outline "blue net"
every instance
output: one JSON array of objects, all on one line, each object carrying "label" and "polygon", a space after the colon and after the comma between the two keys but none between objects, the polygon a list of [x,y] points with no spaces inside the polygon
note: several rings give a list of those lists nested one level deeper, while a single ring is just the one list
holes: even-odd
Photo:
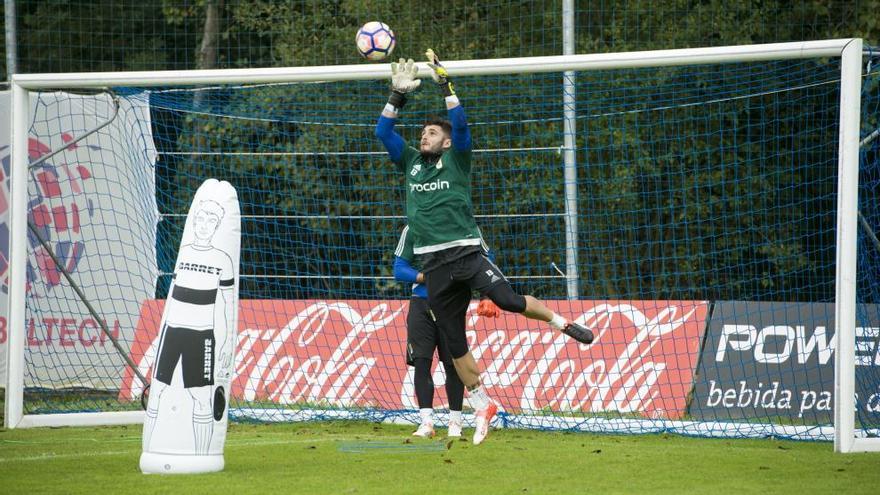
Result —
[{"label": "blue net", "polygon": [[880,330],[880,293],[877,281],[877,276],[880,260],[880,243],[877,239],[880,228],[880,217],[875,206],[880,178],[880,98],[880,76],[875,69],[867,73],[864,80],[862,94],[862,132],[860,144],[859,235],[858,240],[856,330],[855,339],[856,425],[872,429],[874,437],[880,424],[878,417],[880,411]]},{"label": "blue net", "polygon": [[[477,220],[499,266],[518,293],[536,295],[562,316],[590,327],[598,336],[593,346],[579,346],[541,322],[510,314],[494,321],[468,312],[468,336],[490,394],[502,407],[502,426],[630,432],[674,431],[702,435],[831,438],[839,100],[839,61],[825,59],[580,72],[574,76],[576,183],[566,193],[562,73],[455,78],[474,141],[472,194]],[[405,223],[404,175],[396,171],[373,131],[388,94],[387,81],[340,82],[182,88],[116,88],[116,93],[145,105],[149,113],[134,120],[155,145],[155,207],[159,214],[154,257],[125,248],[120,265],[106,266],[107,252],[85,251],[82,261],[104,267],[108,275],[142,262],[151,288],[124,318],[131,357],[147,375],[157,329],[149,324],[167,293],[187,211],[196,188],[208,177],[229,181],[237,189],[242,208],[241,311],[230,411],[239,420],[293,420],[350,417],[397,421],[417,421],[411,370],[404,363],[409,286],[393,281],[393,252]],[[446,113],[439,93],[428,80],[410,99],[396,128],[413,145],[426,118]],[[877,250],[860,237],[860,308],[875,310],[870,273]],[[880,223],[870,206],[876,143],[863,149],[863,212],[870,226]],[[115,408],[137,408],[138,382],[131,372],[116,371],[126,376],[109,391]],[[82,303],[69,295],[28,300],[30,316],[76,306]],[[43,412],[60,408],[51,392],[32,386],[26,412]],[[865,82],[865,127],[876,120],[876,77]],[[434,371],[438,410],[445,410],[444,369]],[[866,388],[877,388],[877,360],[858,375]],[[110,201],[130,202],[141,193],[113,187]],[[143,138],[118,143],[122,154],[144,149]],[[877,414],[859,415],[861,428],[876,428]],[[869,329],[864,337],[876,354],[877,333]]]}]

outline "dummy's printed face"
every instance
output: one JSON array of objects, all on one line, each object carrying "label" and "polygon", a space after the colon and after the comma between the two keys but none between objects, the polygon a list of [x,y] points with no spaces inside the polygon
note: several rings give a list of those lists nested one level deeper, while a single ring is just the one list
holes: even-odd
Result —
[{"label": "dummy's printed face", "polygon": [[200,209],[196,214],[194,221],[195,237],[201,240],[210,240],[217,229],[219,225],[220,220],[217,215]]},{"label": "dummy's printed face", "polygon": [[420,150],[422,153],[433,154],[438,154],[451,146],[451,141],[448,135],[444,133],[443,128],[437,125],[428,125],[423,128],[420,141]]}]

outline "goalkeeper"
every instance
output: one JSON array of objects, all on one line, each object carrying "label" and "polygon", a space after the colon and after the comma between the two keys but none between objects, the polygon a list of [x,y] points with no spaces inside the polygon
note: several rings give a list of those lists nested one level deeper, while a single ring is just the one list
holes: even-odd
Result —
[{"label": "goalkeeper", "polygon": [[446,70],[431,48],[426,53],[433,78],[445,99],[449,120],[431,119],[423,125],[418,149],[406,145],[402,137],[393,130],[399,112],[407,101],[407,94],[417,89],[421,81],[416,79],[418,68],[412,60],[392,64],[392,92],[376,126],[376,134],[385,147],[391,160],[406,178],[407,221],[415,253],[426,276],[429,306],[448,344],[456,372],[468,390],[471,404],[477,412],[474,444],[481,444],[488,433],[489,424],[497,412],[497,406],[489,397],[480,380],[480,370],[468,347],[465,328],[465,319],[472,289],[484,294],[502,309],[547,322],[554,328],[584,344],[592,343],[593,335],[591,331],[556,314],[534,297],[517,294],[499,269],[482,254],[480,234],[474,219],[470,188],[472,143],[464,112]]},{"label": "goalkeeper", "polygon": [[[462,413],[464,386],[457,374],[447,345],[428,307],[427,300],[427,291],[424,274],[414,267],[413,241],[408,227],[404,227],[395,251],[393,270],[395,280],[412,284],[412,291],[407,318],[407,338],[406,363],[414,368],[414,386],[420,414],[420,424],[413,436],[429,438],[434,436],[433,400],[434,394],[434,386],[431,370],[435,348],[439,358],[443,362],[446,373],[445,386],[449,404],[448,437],[460,437],[462,430]],[[478,312],[481,316],[496,317],[500,312],[490,300],[482,300]],[[483,241],[482,250],[491,259],[495,258]]]}]

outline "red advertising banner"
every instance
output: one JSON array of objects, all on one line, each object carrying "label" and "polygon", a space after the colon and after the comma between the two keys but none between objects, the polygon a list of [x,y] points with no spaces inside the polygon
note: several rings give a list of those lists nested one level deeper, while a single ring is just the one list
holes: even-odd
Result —
[{"label": "red advertising banner", "polygon": [[[550,301],[546,304],[560,314],[592,329],[597,338],[591,346],[581,345],[546,325],[509,312],[496,319],[477,317],[473,303],[467,315],[469,348],[485,370],[483,381],[492,397],[510,413],[535,411],[627,413],[649,418],[678,419],[685,413],[707,318],[708,303],[704,301]],[[368,407],[397,410],[414,408],[411,372],[405,364],[407,300],[243,300],[240,307],[237,352],[231,386],[232,399],[273,403]],[[130,357],[148,377],[156,358],[158,330],[164,301],[152,300],[143,304]],[[129,371],[125,376],[120,394],[123,399],[138,398],[142,388]],[[444,400],[442,374],[435,373],[438,399]]]}]

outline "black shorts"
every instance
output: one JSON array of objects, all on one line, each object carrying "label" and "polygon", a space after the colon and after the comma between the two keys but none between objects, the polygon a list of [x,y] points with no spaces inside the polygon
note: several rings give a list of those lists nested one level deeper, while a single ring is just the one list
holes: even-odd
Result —
[{"label": "black shorts", "polygon": [[451,365],[451,361],[445,341],[431,313],[426,299],[418,297],[411,297],[409,309],[407,316],[407,344],[406,361],[408,366],[413,366],[415,358],[422,358],[432,360],[436,349],[440,360],[447,365]]},{"label": "black shorts", "polygon": [[163,330],[163,335],[160,341],[159,357],[156,367],[155,379],[170,386],[178,360],[181,364],[184,388],[191,388],[214,384],[214,360],[215,340],[213,330],[196,330],[185,328],[166,326]]},{"label": "black shorts", "polygon": [[468,352],[466,336],[466,313],[471,300],[472,291],[485,293],[500,285],[509,283],[500,270],[481,253],[473,253],[444,264],[427,273],[428,302],[437,320],[437,324],[446,340],[452,358],[460,358]]}]

